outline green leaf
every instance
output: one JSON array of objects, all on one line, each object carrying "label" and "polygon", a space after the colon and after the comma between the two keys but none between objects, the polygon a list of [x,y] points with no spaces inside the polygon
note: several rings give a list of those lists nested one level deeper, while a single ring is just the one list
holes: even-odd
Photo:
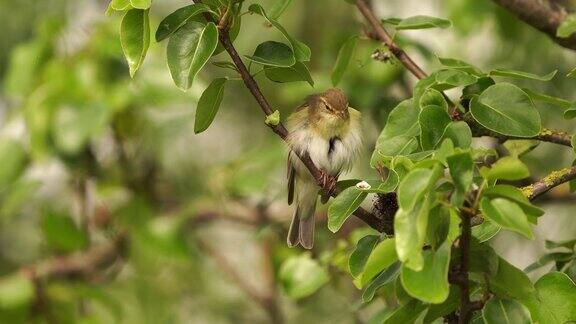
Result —
[{"label": "green leaf", "polygon": [[70,252],[81,249],[87,246],[88,242],[87,238],[82,230],[78,228],[72,219],[67,216],[53,213],[49,213],[43,218],[42,225],[42,230],[47,243],[53,248],[59,251]]},{"label": "green leaf", "polygon": [[281,67],[290,67],[296,63],[292,49],[287,45],[283,43],[272,41],[266,41],[266,42],[259,44],[256,49],[252,56],[244,56],[252,61],[263,65]]},{"label": "green leaf", "polygon": [[423,198],[414,208],[407,210],[400,208],[395,215],[394,222],[396,245],[396,250],[399,259],[403,262],[405,266],[416,271],[420,271],[424,264],[424,260],[422,256],[422,248],[426,239],[427,231],[428,219],[430,208],[430,198]]},{"label": "green leaf", "polygon": [[390,266],[382,272],[367,286],[362,295],[362,301],[365,303],[371,302],[378,289],[394,281],[398,276],[400,272],[401,264],[400,262],[396,262]]},{"label": "green leaf", "polygon": [[290,43],[290,47],[296,60],[296,61],[303,62],[309,61],[311,56],[311,51],[309,47],[305,44],[291,37],[288,33],[285,28],[274,19],[267,15],[263,8],[258,4],[251,4],[248,10],[253,13],[258,14],[262,16],[273,26],[281,32],[286,39]]},{"label": "green leaf", "polygon": [[432,250],[437,250],[443,242],[447,239],[450,228],[450,211],[446,205],[440,204],[435,207],[431,209],[428,220],[427,233],[427,241],[432,249]]},{"label": "green leaf", "polygon": [[490,220],[486,219],[483,223],[478,226],[473,227],[472,231],[472,235],[477,238],[480,243],[488,241],[494,237],[500,231],[501,227]]},{"label": "green leaf", "polygon": [[335,64],[332,70],[331,78],[333,87],[334,86],[338,85],[352,58],[355,50],[358,38],[357,36],[353,36],[346,40],[343,44],[338,53],[337,59]]},{"label": "green leaf", "polygon": [[445,130],[441,141],[444,141],[446,139],[450,139],[455,146],[463,149],[467,149],[471,146],[472,140],[472,132],[469,126],[466,122],[462,121],[455,121],[457,122],[452,122],[447,126]]},{"label": "green leaf", "polygon": [[194,132],[197,134],[206,130],[213,121],[219,108],[223,98],[224,89],[227,79],[225,78],[218,78],[213,80],[209,86],[203,92],[198,102],[196,113],[194,128]]},{"label": "green leaf", "polygon": [[523,301],[532,298],[536,291],[532,283],[526,274],[503,259],[499,258],[497,274],[489,278],[490,286],[491,291],[501,298],[509,298]]},{"label": "green leaf", "polygon": [[553,262],[566,262],[572,260],[574,256],[573,252],[558,252],[546,254],[541,257],[535,262],[531,264],[524,269],[524,272],[529,273],[535,270],[545,266]]},{"label": "green leaf", "polygon": [[450,20],[434,17],[422,15],[414,16],[402,19],[396,18],[391,18],[383,20],[383,22],[388,24],[395,25],[397,30],[423,29],[434,28],[448,28],[452,26],[452,24]]},{"label": "green leaf", "polygon": [[446,241],[438,250],[434,252],[429,250],[423,252],[424,256],[424,263],[423,268],[419,271],[415,271],[403,265],[401,275],[402,284],[404,288],[411,296],[424,302],[438,304],[445,301],[449,294],[448,274],[451,248],[451,242]]},{"label": "green leaf", "polygon": [[35,298],[35,288],[33,282],[23,273],[15,273],[0,280],[0,310],[9,310],[24,307],[31,305]]},{"label": "green leaf", "polygon": [[418,149],[418,141],[416,137],[420,132],[418,121],[420,110],[413,104],[412,100],[406,100],[397,105],[390,113],[384,128],[378,138],[376,143],[376,147],[372,156],[370,163],[372,167],[389,163],[393,157],[411,154]]},{"label": "green leaf", "polygon": [[494,81],[493,79],[489,77],[485,77],[481,76],[482,77],[479,77],[476,83],[467,86],[463,89],[461,98],[464,99],[470,99],[476,95],[479,95],[485,90],[496,83]]},{"label": "green leaf", "polygon": [[574,103],[572,103],[570,107],[566,110],[565,111],[563,115],[565,119],[572,119],[576,118],[576,104]]},{"label": "green leaf", "polygon": [[130,0],[112,0],[109,5],[109,7],[115,10],[120,11],[126,10],[131,8],[131,5]]},{"label": "green leaf", "polygon": [[221,68],[233,70],[233,71],[238,72],[236,65],[232,62],[228,61],[215,61],[217,62],[212,62],[213,65]]},{"label": "green leaf", "polygon": [[371,180],[359,182],[355,184],[358,189],[370,193],[376,193],[381,194],[393,192],[396,188],[398,184],[399,179],[397,173],[393,170],[389,170],[389,175],[386,181],[375,180]]},{"label": "green leaf", "polygon": [[367,235],[359,240],[355,249],[350,256],[348,264],[350,272],[353,277],[358,277],[363,271],[367,261],[374,248],[378,244],[379,240],[379,235]]},{"label": "green leaf", "polygon": [[276,0],[276,1],[269,11],[269,15],[268,16],[272,19],[278,19],[286,9],[289,5],[291,2],[291,0]]},{"label": "green leaf", "polygon": [[574,68],[565,76],[572,78],[576,78],[576,68]]},{"label": "green leaf", "polygon": [[382,324],[395,324],[416,323],[416,321],[420,316],[421,314],[426,312],[427,306],[416,300],[412,299],[407,303],[401,306],[392,313]]},{"label": "green leaf", "polygon": [[451,69],[453,70],[442,70],[438,71],[435,75],[436,81],[439,84],[443,84],[448,85],[453,87],[468,86],[476,83],[478,79],[477,77],[466,72],[461,70]]},{"label": "green leaf", "polygon": [[488,324],[528,324],[532,323],[529,311],[524,305],[514,300],[496,298],[488,301],[482,311],[482,315],[485,323]]},{"label": "green leaf", "polygon": [[486,188],[483,192],[483,196],[493,198],[497,197],[501,197],[506,198],[516,203],[523,209],[526,214],[531,215],[538,217],[542,216],[544,212],[540,207],[534,206],[522,192],[520,189],[511,185],[498,185]]},{"label": "green leaf", "polygon": [[264,72],[267,78],[272,81],[281,83],[290,82],[304,81],[308,82],[312,86],[314,86],[314,82],[307,67],[304,63],[300,62],[296,62],[295,65],[288,67],[280,67],[264,66]]},{"label": "green leaf", "polygon": [[425,90],[419,101],[419,106],[421,110],[428,106],[439,106],[446,110],[447,112],[448,108],[448,104],[442,93],[434,89],[430,88]]},{"label": "green leaf", "polygon": [[499,179],[508,180],[520,180],[528,177],[530,173],[528,169],[524,163],[517,158],[511,156],[507,156],[502,158],[495,162],[485,175],[488,180],[495,180]]},{"label": "green leaf", "polygon": [[411,171],[406,175],[400,184],[398,190],[398,200],[400,208],[409,211],[414,208],[417,202],[421,200],[421,199],[428,190],[432,182],[436,181],[434,173],[431,169],[418,168]]},{"label": "green leaf", "polygon": [[566,274],[558,272],[552,272],[543,276],[536,282],[535,287],[537,291],[538,307],[536,311],[532,312],[537,314],[533,318],[541,323],[570,323],[576,321],[576,285]]},{"label": "green leaf", "polygon": [[127,11],[122,20],[120,31],[120,36],[122,48],[130,69],[130,75],[133,77],[142,64],[146,56],[150,41],[149,10],[136,9],[132,9]]},{"label": "green leaf", "polygon": [[576,239],[572,239],[570,240],[558,241],[546,240],[545,242],[545,246],[547,249],[566,248],[570,250],[574,250],[576,247]]},{"label": "green leaf", "polygon": [[188,6],[183,7],[175,11],[163,19],[160,23],[156,32],[155,38],[158,43],[167,38],[178,30],[182,27],[191,19],[203,13],[210,12],[210,8],[204,4],[193,4]]},{"label": "green leaf", "polygon": [[363,286],[382,271],[390,266],[399,259],[396,253],[395,241],[394,237],[389,239],[386,239],[380,242],[376,246],[372,251],[366,262],[363,273],[360,277],[361,286]]},{"label": "green leaf", "polygon": [[490,71],[489,76],[495,76],[515,78],[534,80],[545,81],[549,81],[553,79],[557,72],[557,70],[554,71],[542,76],[522,71],[511,70],[507,69],[498,69]]},{"label": "green leaf", "polygon": [[288,258],[281,266],[279,272],[279,278],[284,290],[288,296],[295,299],[299,299],[310,295],[317,291],[322,286],[329,281],[329,274],[324,268],[320,266],[316,260],[312,259],[308,253],[304,253],[299,255]]},{"label": "green leaf", "polygon": [[530,152],[540,144],[540,142],[536,140],[507,140],[503,145],[511,156],[517,158],[521,157],[526,154]]},{"label": "green leaf", "polygon": [[146,9],[150,8],[152,0],[130,0],[132,7],[139,9]]},{"label": "green leaf", "polygon": [[185,90],[190,88],[198,72],[202,69],[209,59],[216,48],[218,41],[218,31],[213,22],[206,25],[202,23],[190,20],[170,37],[167,48],[167,55],[168,65],[173,79],[175,83],[180,89]]},{"label": "green leaf", "polygon": [[496,223],[504,228],[517,232],[530,239],[534,238],[529,222],[525,213],[517,204],[507,199],[501,198],[495,198],[491,200],[484,198],[481,201],[481,205],[482,213]]},{"label": "green leaf", "polygon": [[348,217],[357,209],[367,196],[366,192],[362,191],[355,187],[351,187],[346,189],[337,196],[329,207],[328,210],[328,226],[329,230],[335,233],[339,230]]},{"label": "green leaf", "polygon": [[540,93],[539,93],[527,88],[522,88],[522,90],[526,92],[531,98],[534,101],[538,101],[543,102],[564,108],[569,108],[573,106],[575,104],[570,101],[560,98]]},{"label": "green leaf", "polygon": [[540,116],[529,96],[519,88],[511,84],[505,83],[499,83],[489,87],[478,97],[473,98],[470,105],[470,111],[475,120],[488,129],[504,135],[520,137],[529,137],[536,136],[540,132],[541,124]]},{"label": "green leaf", "polygon": [[569,14],[564,20],[557,29],[556,34],[557,37],[563,38],[567,38],[571,36],[575,31],[576,33],[576,15],[572,14]]},{"label": "green leaf", "polygon": [[456,189],[450,201],[457,207],[462,206],[465,196],[473,182],[474,170],[474,161],[469,153],[460,153],[447,158],[447,162],[449,167],[449,172]]},{"label": "green leaf", "polygon": [[436,148],[440,144],[446,128],[450,124],[451,120],[450,117],[444,108],[440,106],[428,106],[423,108],[419,116],[420,132],[420,141],[423,150],[431,150]]},{"label": "green leaf", "polygon": [[444,58],[438,57],[440,64],[449,68],[463,71],[473,75],[480,76],[484,75],[481,70],[480,70],[476,67],[468,63],[461,60],[450,58]]}]

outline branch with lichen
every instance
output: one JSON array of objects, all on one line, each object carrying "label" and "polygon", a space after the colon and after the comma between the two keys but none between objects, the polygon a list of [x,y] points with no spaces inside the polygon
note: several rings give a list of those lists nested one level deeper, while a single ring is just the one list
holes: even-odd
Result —
[{"label": "branch with lichen", "polygon": [[553,188],[570,181],[576,179],[576,166],[568,167],[560,170],[554,171],[538,181],[530,185],[521,188],[523,194],[531,200],[536,198],[547,192]]}]

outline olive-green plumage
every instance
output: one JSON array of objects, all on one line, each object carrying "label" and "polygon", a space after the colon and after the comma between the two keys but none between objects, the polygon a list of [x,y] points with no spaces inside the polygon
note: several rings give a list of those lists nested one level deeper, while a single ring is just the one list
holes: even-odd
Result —
[{"label": "olive-green plumage", "polygon": [[318,187],[315,180],[294,152],[303,153],[308,153],[314,164],[326,174],[337,177],[341,171],[350,169],[354,158],[359,152],[361,148],[361,142],[360,112],[348,107],[348,99],[340,89],[330,89],[322,93],[309,96],[305,101],[288,119],[289,141],[290,151],[288,161],[288,200],[289,204],[296,200],[296,208],[290,228],[287,241],[289,246],[295,246],[299,244],[308,249],[313,248],[314,236],[314,216],[318,191]]}]

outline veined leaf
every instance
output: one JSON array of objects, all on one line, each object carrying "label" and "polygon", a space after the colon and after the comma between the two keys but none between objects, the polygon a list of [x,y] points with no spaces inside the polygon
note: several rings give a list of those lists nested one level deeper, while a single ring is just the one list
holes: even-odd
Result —
[{"label": "veined leaf", "polygon": [[529,96],[519,88],[511,84],[505,83],[499,83],[490,87],[486,90],[478,97],[473,98],[470,105],[470,111],[475,120],[485,127],[496,132],[504,135],[520,137],[530,137],[535,136],[540,132],[541,126],[540,116]]},{"label": "veined leaf", "polygon": [[142,64],[146,56],[150,41],[150,31],[148,10],[136,9],[132,9],[127,11],[122,20],[120,31],[120,36],[122,48],[130,69],[130,75],[133,77]]},{"label": "veined leaf", "polygon": [[497,299],[492,299],[487,302],[482,311],[482,315],[485,323],[488,324],[531,324],[532,322],[528,309],[520,303],[514,300],[495,298]]},{"label": "veined leaf", "polygon": [[254,62],[267,66],[284,67],[288,67],[293,66],[296,62],[292,49],[287,45],[283,43],[272,41],[266,41],[266,42],[259,44],[256,49],[252,56],[244,56],[248,59]]},{"label": "veined leaf", "polygon": [[502,198],[497,198],[490,200],[484,197],[481,201],[481,205],[482,213],[496,223],[504,228],[517,232],[530,239],[534,238],[529,222],[525,213],[517,204],[509,200]]},{"label": "veined leaf", "polygon": [[182,27],[191,19],[203,13],[212,11],[207,5],[198,3],[200,4],[194,4],[180,8],[169,15],[162,20],[159,25],[155,37],[157,42],[161,42],[163,40],[167,38],[175,32]]},{"label": "veined leaf", "polygon": [[218,41],[218,32],[214,23],[209,23],[205,25],[202,23],[193,21],[189,21],[172,35],[168,43],[167,52],[168,65],[173,79],[176,85],[184,91],[190,88],[198,72],[202,69],[209,59],[216,48]]},{"label": "veined leaf", "polygon": [[423,150],[430,150],[434,149],[439,145],[447,127],[451,121],[450,117],[444,108],[439,106],[428,106],[423,108],[419,115],[420,133],[420,141]]},{"label": "veined leaf", "polygon": [[328,226],[329,230],[335,233],[339,230],[348,217],[357,209],[367,196],[367,192],[362,191],[355,187],[349,187],[339,194],[328,208]]},{"label": "veined leaf", "polygon": [[314,86],[314,82],[307,67],[304,63],[300,62],[296,62],[293,66],[287,67],[282,67],[264,66],[264,72],[267,78],[272,81],[281,83],[290,82],[304,81],[308,82],[310,86]]}]

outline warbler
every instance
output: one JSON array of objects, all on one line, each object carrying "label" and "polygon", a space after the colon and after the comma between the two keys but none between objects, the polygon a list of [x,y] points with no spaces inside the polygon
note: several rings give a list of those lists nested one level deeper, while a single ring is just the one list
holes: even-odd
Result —
[{"label": "warbler", "polygon": [[[309,96],[287,119],[289,153],[287,167],[288,189],[288,201],[289,205],[296,199],[296,206],[288,234],[287,240],[288,246],[293,247],[299,244],[307,249],[313,248],[314,238],[315,213],[318,191],[318,187],[314,178],[296,154],[308,154],[315,166],[319,168],[322,173],[322,181],[324,186],[328,186],[330,190],[334,190],[337,178],[342,171],[346,171],[350,169],[356,156],[360,153],[362,145],[361,128],[361,112],[349,107],[347,96],[341,90],[333,88],[321,93]],[[330,196],[326,195],[323,199],[324,204]]]}]

